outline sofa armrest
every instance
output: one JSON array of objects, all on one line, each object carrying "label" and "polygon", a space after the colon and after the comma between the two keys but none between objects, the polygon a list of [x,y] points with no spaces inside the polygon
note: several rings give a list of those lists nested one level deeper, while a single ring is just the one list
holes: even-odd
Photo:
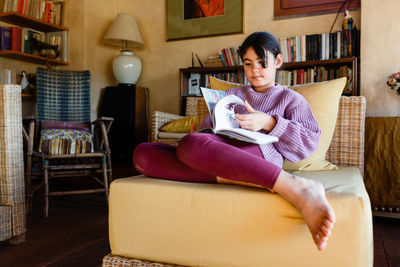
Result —
[{"label": "sofa armrest", "polygon": [[354,166],[359,168],[363,176],[364,172],[364,145],[365,119],[366,101],[364,96],[353,96],[349,97],[343,96],[340,98],[338,114],[335,130],[330,147],[326,155],[327,160],[337,165],[344,166]]},{"label": "sofa armrest", "polygon": [[171,121],[179,119],[185,117],[179,115],[163,112],[159,111],[155,111],[153,114],[152,119],[152,142],[158,142],[158,137],[159,129],[166,124]]}]

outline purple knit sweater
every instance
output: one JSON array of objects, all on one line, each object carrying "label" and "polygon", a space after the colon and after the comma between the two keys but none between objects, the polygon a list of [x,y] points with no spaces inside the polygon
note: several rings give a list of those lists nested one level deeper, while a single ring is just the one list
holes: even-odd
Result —
[{"label": "purple knit sweater", "polygon": [[[284,159],[294,162],[304,159],[313,153],[318,146],[321,131],[305,98],[298,93],[292,90],[277,84],[263,93],[259,93],[253,90],[252,87],[241,87],[229,89],[226,94],[234,94],[243,100],[247,100],[252,107],[256,110],[264,112],[272,116],[276,119],[277,123],[275,127],[269,134],[279,138],[279,142],[260,146],[264,158],[276,165],[281,167]],[[209,115],[200,125],[200,129],[212,127],[211,119]],[[235,106],[235,113],[245,114],[249,113],[244,106]],[[261,132],[266,132],[262,129]]]}]

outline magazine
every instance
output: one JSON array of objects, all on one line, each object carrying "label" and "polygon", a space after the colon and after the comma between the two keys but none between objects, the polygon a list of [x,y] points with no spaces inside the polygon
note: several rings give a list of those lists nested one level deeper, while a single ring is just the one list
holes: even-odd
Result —
[{"label": "magazine", "polygon": [[208,132],[210,131],[216,134],[223,135],[243,141],[251,143],[259,144],[259,145],[272,143],[280,141],[277,137],[259,132],[251,131],[241,128],[235,117],[234,107],[237,105],[244,105],[244,101],[235,95],[227,95],[225,91],[216,90],[200,87],[209,111],[213,125],[213,129],[203,129],[199,132]]}]

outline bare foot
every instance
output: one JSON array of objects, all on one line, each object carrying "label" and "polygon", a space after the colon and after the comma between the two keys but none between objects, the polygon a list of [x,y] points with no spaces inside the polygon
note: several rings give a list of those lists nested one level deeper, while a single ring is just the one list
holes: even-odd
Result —
[{"label": "bare foot", "polygon": [[333,210],[326,198],[325,191],[321,183],[316,181],[294,176],[282,171],[275,184],[273,190],[279,193],[300,211],[304,218],[304,219],[308,226],[318,250],[322,250],[326,247],[328,238],[331,234],[332,229],[335,221],[335,215]]}]

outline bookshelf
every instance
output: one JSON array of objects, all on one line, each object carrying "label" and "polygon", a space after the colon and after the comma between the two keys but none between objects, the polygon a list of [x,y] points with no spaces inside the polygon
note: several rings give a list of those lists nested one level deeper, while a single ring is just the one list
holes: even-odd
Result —
[{"label": "bookshelf", "polygon": [[185,68],[179,69],[180,75],[180,110],[182,115],[185,111],[186,101],[187,96],[199,96],[197,95],[193,95],[189,94],[189,83],[190,77],[192,73],[199,73],[203,77],[203,81],[200,84],[200,86],[205,86],[204,81],[204,77],[207,75],[217,75],[230,73],[234,74],[238,78],[237,83],[244,83],[244,75],[242,66],[236,66],[224,67],[195,67]]},{"label": "bookshelf", "polygon": [[[196,95],[189,94],[189,81],[192,73],[198,73],[202,76],[209,75],[214,75],[230,73],[235,73],[239,79],[235,82],[243,84],[245,83],[244,72],[242,66],[232,66],[230,67],[206,67],[202,68],[198,67],[192,68],[185,68],[179,69],[180,75],[180,110],[182,115],[184,114],[186,103],[186,98],[190,96],[198,96]],[[351,92],[343,94],[346,95],[351,95],[355,96],[359,95],[358,63],[358,58],[354,57],[347,57],[349,58],[344,58],[325,60],[319,60],[299,62],[284,63],[281,70],[295,70],[307,68],[321,67],[332,68],[337,68],[343,66],[351,67],[351,72],[350,77],[353,82]],[[204,86],[204,77],[203,79],[203,85],[201,81],[199,86]]]},{"label": "bookshelf", "polygon": [[[292,70],[305,69],[317,67],[324,67],[328,69],[333,69],[341,67],[346,66],[351,69],[351,73],[349,74],[352,84],[351,91],[348,91],[342,94],[344,95],[351,96],[359,96],[359,88],[358,65],[358,57],[348,57],[344,58],[325,60],[306,61],[302,62],[294,62],[284,63],[280,70]],[[329,78],[329,80],[333,78]]]},{"label": "bookshelf", "polygon": [[[17,12],[5,12],[0,14],[0,21],[8,23],[16,26],[25,27],[31,28],[39,31],[46,32],[68,31],[68,28],[50,23],[45,22],[30,16],[24,15]],[[56,66],[64,66],[69,65],[69,63],[61,60],[29,54],[20,51],[6,50],[0,50],[0,56],[3,57],[19,60],[28,62],[32,62],[36,64]]]}]

